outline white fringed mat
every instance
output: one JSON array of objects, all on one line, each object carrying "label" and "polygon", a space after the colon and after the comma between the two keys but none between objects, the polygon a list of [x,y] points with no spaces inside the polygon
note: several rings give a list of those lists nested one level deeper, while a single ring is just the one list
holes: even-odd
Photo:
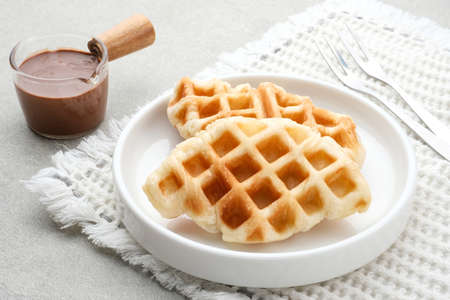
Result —
[{"label": "white fringed mat", "polygon": [[[121,224],[121,210],[115,194],[111,171],[112,156],[116,141],[127,119],[120,121],[113,121],[108,132],[99,132],[83,140],[76,149],[57,153],[52,157],[54,166],[43,170],[25,183],[28,189],[40,194],[40,200],[54,220],[63,227],[79,225],[90,241],[99,246],[112,249],[131,265],[141,266],[144,271],[152,273],[154,278],[164,286],[192,299],[334,299],[339,298],[362,299],[450,299],[450,164],[442,159],[404,126],[415,148],[418,164],[418,185],[415,196],[413,212],[405,231],[391,248],[371,263],[348,275],[310,286],[281,289],[253,289],[232,287],[201,280],[176,270],[157,260],[134,241]],[[275,26],[266,33],[262,40],[251,43],[233,53],[222,55],[216,65],[200,73],[199,79],[232,73],[253,72],[269,72],[307,76],[339,84],[317,52],[311,37],[325,35],[338,43],[335,28],[343,28],[344,21],[354,29],[389,74],[415,98],[422,102],[435,115],[450,127],[450,30],[439,27],[429,20],[419,19],[376,1],[337,1],[331,0],[290,18],[287,22]],[[401,107],[412,117],[417,118],[391,90],[378,82],[370,80],[377,92]]]}]

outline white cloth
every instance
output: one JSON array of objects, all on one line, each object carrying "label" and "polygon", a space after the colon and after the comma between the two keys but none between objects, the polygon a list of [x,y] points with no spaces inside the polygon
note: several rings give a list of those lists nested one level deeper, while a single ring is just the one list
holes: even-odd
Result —
[{"label": "white cloth", "polygon": [[[44,169],[25,183],[28,188],[40,194],[42,203],[55,221],[64,227],[79,225],[90,241],[99,246],[114,249],[125,261],[152,273],[154,278],[165,287],[193,299],[332,299],[339,298],[362,299],[450,299],[450,164],[441,158],[403,125],[415,148],[418,164],[418,184],[414,199],[414,209],[405,231],[391,248],[372,262],[350,274],[321,283],[302,287],[279,289],[256,289],[232,287],[201,280],[176,270],[157,260],[136,243],[121,224],[121,210],[115,194],[111,171],[112,154],[117,139],[127,119],[112,122],[108,132],[98,132],[82,141],[76,149],[56,153],[53,157],[54,167]],[[416,99],[421,100],[431,112],[450,127],[450,30],[442,28],[428,20],[416,18],[396,9],[375,1],[339,1],[331,0],[290,18],[287,22],[275,26],[267,32],[263,38],[231,53],[222,55],[216,65],[200,73],[197,77],[204,78],[231,73],[252,72],[266,72],[298,74],[339,84],[318,53],[311,37],[325,35],[338,43],[335,28],[343,28],[344,22],[357,32],[371,52],[390,75]],[[413,118],[417,118],[394,92],[379,82],[369,80],[377,92],[398,105]]]}]

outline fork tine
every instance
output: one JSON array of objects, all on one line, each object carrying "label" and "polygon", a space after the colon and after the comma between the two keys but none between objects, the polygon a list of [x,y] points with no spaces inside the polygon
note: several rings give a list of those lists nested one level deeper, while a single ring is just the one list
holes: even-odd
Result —
[{"label": "fork tine", "polygon": [[342,72],[338,70],[325,54],[324,50],[323,49],[320,45],[316,38],[313,38],[314,41],[321,55],[332,71],[340,80],[341,78],[341,76],[346,75],[346,70],[341,67]]},{"label": "fork tine", "polygon": [[368,51],[357,36],[356,35],[350,28],[347,24],[348,23],[344,23],[346,28],[359,48],[361,52],[366,60],[366,62],[369,58],[369,53]]},{"label": "fork tine", "polygon": [[[363,60],[362,62],[362,57],[357,53],[353,47],[351,47],[347,40],[343,35],[342,33],[336,30],[337,35],[338,33],[339,38],[348,52],[349,52],[353,59],[360,65],[364,64]],[[365,56],[365,58],[367,62],[367,58]]]},{"label": "fork tine", "polygon": [[329,40],[325,38],[325,40],[327,44],[331,50],[333,54],[340,64],[341,68],[343,69],[345,74],[347,74],[350,70],[348,65],[339,51],[334,46],[330,44]]}]

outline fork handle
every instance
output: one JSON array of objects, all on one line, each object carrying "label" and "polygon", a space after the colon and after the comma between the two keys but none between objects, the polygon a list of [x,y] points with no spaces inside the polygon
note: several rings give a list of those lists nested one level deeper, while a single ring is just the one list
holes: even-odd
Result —
[{"label": "fork handle", "polygon": [[450,129],[446,126],[439,120],[435,117],[418,102],[412,99],[405,90],[398,85],[396,82],[390,79],[385,82],[389,85],[398,93],[420,118],[427,126],[433,132],[438,136],[445,140],[450,142]]},{"label": "fork handle", "polygon": [[376,98],[382,103],[404,123],[421,138],[426,143],[432,148],[446,159],[446,160],[450,161],[450,144],[444,139],[442,137],[435,134],[417,122],[415,121],[394,105],[388,102],[382,100],[383,98],[372,91],[364,88],[363,92]]},{"label": "fork handle", "polygon": [[[403,116],[399,116],[399,118],[432,148],[450,162],[450,144],[449,144],[438,136],[412,119],[402,112]],[[399,111],[397,111],[398,116]]]}]

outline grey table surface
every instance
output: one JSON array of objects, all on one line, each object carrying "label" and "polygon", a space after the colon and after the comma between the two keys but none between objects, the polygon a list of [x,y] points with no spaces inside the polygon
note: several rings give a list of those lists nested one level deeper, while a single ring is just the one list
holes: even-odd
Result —
[{"label": "grey table surface", "polygon": [[[29,178],[39,170],[50,165],[50,156],[64,146],[75,147],[80,140],[57,142],[36,136],[27,128],[13,88],[8,60],[9,52],[15,43],[27,37],[62,32],[94,34],[101,32],[122,19],[137,12],[147,15],[156,26],[157,40],[152,47],[116,61],[110,64],[110,83],[107,119],[120,118],[135,111],[136,107],[144,104],[164,90],[171,88],[181,76],[192,75],[213,64],[221,52],[233,50],[261,37],[264,32],[274,24],[319,2],[315,0],[247,1],[230,0],[226,1],[99,1],[95,0],[85,1],[10,1],[2,0],[0,4],[0,31],[2,39],[0,46],[0,97],[3,101],[0,135],[0,299],[182,299],[179,295],[160,286],[151,276],[131,267],[109,251],[95,247],[76,229],[62,231],[54,224],[40,204],[36,195],[25,190],[20,180]],[[446,27],[450,27],[450,0],[385,0],[385,2],[418,16],[425,16]]]}]

